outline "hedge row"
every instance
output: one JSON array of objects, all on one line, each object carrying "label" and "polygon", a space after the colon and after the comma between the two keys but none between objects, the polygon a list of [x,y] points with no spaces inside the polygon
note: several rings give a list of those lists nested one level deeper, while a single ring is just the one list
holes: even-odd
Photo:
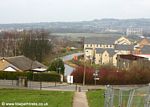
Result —
[{"label": "hedge row", "polygon": [[60,75],[55,73],[40,73],[26,72],[12,72],[0,71],[0,79],[14,80],[18,80],[19,77],[27,77],[28,80],[35,81],[42,81],[53,82],[57,81],[58,83],[60,80]]},{"label": "hedge row", "polygon": [[55,73],[37,73],[33,75],[33,79],[31,80],[38,81],[43,81],[56,82],[54,81],[59,82],[60,80],[60,75],[59,75]]},{"label": "hedge row", "polygon": [[[99,81],[98,79],[97,84],[104,85],[110,84],[111,85],[121,85],[138,84],[146,84],[150,83],[150,68],[146,67],[145,68],[141,68],[137,66],[132,68],[127,71],[120,71],[115,68],[112,68],[108,66],[104,67],[102,67],[100,68],[100,72],[98,74]],[[74,82],[77,83],[82,83],[83,79],[84,72],[84,68],[82,65],[81,67],[77,67],[72,73],[71,76],[72,74],[74,78]],[[88,84],[94,84],[94,79],[93,74],[95,71],[94,69],[90,67],[86,67],[85,70],[85,83]]]}]

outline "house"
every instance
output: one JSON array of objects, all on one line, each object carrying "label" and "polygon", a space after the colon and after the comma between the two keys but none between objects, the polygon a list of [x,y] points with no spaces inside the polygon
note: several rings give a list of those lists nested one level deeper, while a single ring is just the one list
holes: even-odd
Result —
[{"label": "house", "polygon": [[87,37],[86,39],[85,37],[84,44],[84,49],[89,48],[114,48],[114,41],[119,37]]},{"label": "house", "polygon": [[46,71],[47,69],[47,67],[41,63],[37,61],[34,61],[24,56],[16,56],[12,57],[4,57],[0,59],[0,71],[9,71],[13,72],[20,71],[18,72],[29,71],[34,71],[39,72]]},{"label": "house", "polygon": [[133,43],[126,37],[123,36],[121,37],[116,40],[115,40],[114,44],[121,45],[131,45]]},{"label": "house", "polygon": [[108,64],[112,64],[113,62],[113,58],[115,54],[115,53],[114,49],[96,49],[95,52],[95,64],[100,64],[101,65]]},{"label": "house", "polygon": [[120,44],[122,45],[115,45],[115,52],[119,54],[131,54],[134,50],[134,45],[124,45]]},{"label": "house", "polygon": [[141,28],[129,27],[128,29],[127,27],[126,33],[127,35],[132,36],[139,36],[143,35],[143,29]]},{"label": "house", "polygon": [[140,42],[139,40],[137,44],[141,47],[143,47],[145,45],[150,45],[150,40],[146,38],[141,39]]},{"label": "house", "polygon": [[[141,41],[139,45],[138,43],[135,47],[135,52],[133,53],[138,54],[150,54],[150,43],[148,41],[150,40],[147,41],[145,38],[142,43]],[[145,41],[145,42],[144,43],[144,41]]]},{"label": "house", "polygon": [[149,67],[150,61],[150,55],[136,54],[129,54],[125,55],[118,55],[117,58],[117,66],[118,68],[123,70],[127,70],[131,67],[135,65],[148,65]]},{"label": "house", "polygon": [[112,64],[116,66],[117,64],[117,59],[116,61],[117,54],[127,54],[132,53],[132,52],[134,48],[134,45],[133,47],[132,42],[125,37],[115,36],[117,37],[101,37],[89,38],[85,38],[84,44],[84,48],[85,58],[86,60],[90,60],[91,62],[95,62],[95,64],[101,64],[99,65],[108,64]]}]

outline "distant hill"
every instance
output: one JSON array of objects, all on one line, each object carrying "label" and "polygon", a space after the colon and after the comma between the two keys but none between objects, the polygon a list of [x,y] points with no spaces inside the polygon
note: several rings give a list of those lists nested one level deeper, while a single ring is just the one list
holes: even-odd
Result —
[{"label": "distant hill", "polygon": [[43,29],[47,29],[54,33],[107,33],[111,32],[117,33],[121,33],[125,32],[126,28],[131,27],[140,27],[144,29],[144,31],[149,31],[150,29],[150,19],[117,19],[100,19],[102,20],[95,19],[97,20],[88,21],[70,22],[47,22],[35,23],[11,24],[0,24],[0,29],[39,29],[37,28]]}]

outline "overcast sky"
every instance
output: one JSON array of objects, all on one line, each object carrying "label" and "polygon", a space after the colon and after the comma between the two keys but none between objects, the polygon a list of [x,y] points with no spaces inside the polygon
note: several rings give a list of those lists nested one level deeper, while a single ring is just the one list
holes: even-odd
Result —
[{"label": "overcast sky", "polygon": [[0,0],[0,23],[20,23],[41,22],[45,22],[66,21],[78,21],[89,20],[107,18],[131,19],[132,18],[150,18],[150,0]]}]

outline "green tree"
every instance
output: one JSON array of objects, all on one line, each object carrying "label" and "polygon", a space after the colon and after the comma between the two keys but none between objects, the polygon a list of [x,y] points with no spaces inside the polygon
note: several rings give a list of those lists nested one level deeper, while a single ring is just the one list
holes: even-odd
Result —
[{"label": "green tree", "polygon": [[64,66],[64,61],[63,63],[62,59],[58,58],[59,59],[55,59],[55,60],[51,62],[50,66],[48,67],[48,71],[56,71],[56,72],[64,75],[64,71],[65,67]]}]

